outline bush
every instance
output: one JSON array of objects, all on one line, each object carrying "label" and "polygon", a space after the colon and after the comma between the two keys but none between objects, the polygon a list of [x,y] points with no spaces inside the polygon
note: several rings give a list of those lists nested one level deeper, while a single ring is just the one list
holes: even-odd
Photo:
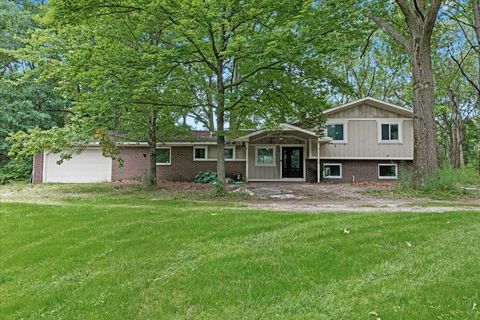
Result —
[{"label": "bush", "polygon": [[217,173],[213,171],[204,171],[202,172],[201,172],[195,176],[194,181],[195,183],[208,184],[212,184],[216,182],[217,178]]},{"label": "bush", "polygon": [[32,168],[32,161],[29,159],[25,160],[7,160],[0,163],[0,184],[5,184],[12,181],[29,181]]},{"label": "bush", "polygon": [[426,180],[423,186],[419,187],[415,186],[412,176],[405,173],[401,174],[400,179],[394,188],[398,192],[403,194],[428,197],[433,198],[453,198],[475,196],[480,192],[478,188],[480,188],[480,174],[475,170],[471,168],[455,169],[448,167],[443,167],[438,171],[430,175]]}]

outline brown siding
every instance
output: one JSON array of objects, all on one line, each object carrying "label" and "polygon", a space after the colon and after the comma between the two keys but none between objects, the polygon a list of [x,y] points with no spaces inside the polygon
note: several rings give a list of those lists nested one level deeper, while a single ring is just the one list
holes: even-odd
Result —
[{"label": "brown siding", "polygon": [[[369,120],[358,120],[352,119],[347,122],[347,143],[332,143],[322,144],[320,148],[320,157],[334,158],[339,157],[364,158],[381,158],[385,157],[396,158],[408,158],[413,159],[413,121],[409,120],[404,120],[402,126],[402,143],[379,143],[378,130],[378,123],[375,119]],[[317,152],[316,143],[312,140],[310,144],[311,148],[309,156],[316,157]]]},{"label": "brown siding", "polygon": [[367,104],[353,106],[352,107],[344,110],[333,113],[330,115],[328,115],[328,118],[395,118],[402,117],[402,115],[380,108]]},{"label": "brown siding", "polygon": [[32,183],[42,183],[43,181],[43,170],[44,154],[42,153],[38,153],[40,154],[35,155],[33,159],[33,166],[32,179]]},{"label": "brown siding", "polygon": [[271,147],[275,148],[275,166],[256,166],[256,145],[249,145],[249,153],[248,157],[249,165],[249,173],[248,180],[262,179],[269,180],[280,179],[280,145],[263,145],[267,147]]},{"label": "brown siding", "polygon": [[[398,164],[398,176],[405,172],[411,172],[413,167],[413,161],[399,161],[377,160],[321,160],[321,166],[325,163],[342,163],[342,179],[326,179],[322,177],[322,181],[329,182],[352,182],[353,178],[351,177],[355,176],[355,181],[393,181],[391,180],[378,179],[378,164]],[[307,182],[315,182],[316,178],[317,164],[316,160],[307,160]]]}]

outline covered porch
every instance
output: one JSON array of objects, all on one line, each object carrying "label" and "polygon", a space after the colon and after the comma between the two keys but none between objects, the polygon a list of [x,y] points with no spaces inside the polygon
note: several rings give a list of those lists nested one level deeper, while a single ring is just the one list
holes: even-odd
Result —
[{"label": "covered porch", "polygon": [[262,130],[251,133],[236,140],[245,144],[246,150],[246,181],[294,181],[303,182],[307,181],[307,159],[311,160],[313,155],[312,148],[316,147],[315,157],[317,166],[315,176],[312,180],[316,182],[320,182],[321,173],[320,164],[320,145],[330,142],[331,138],[323,137],[319,138],[315,132],[308,130],[289,124],[281,124],[277,130]]}]

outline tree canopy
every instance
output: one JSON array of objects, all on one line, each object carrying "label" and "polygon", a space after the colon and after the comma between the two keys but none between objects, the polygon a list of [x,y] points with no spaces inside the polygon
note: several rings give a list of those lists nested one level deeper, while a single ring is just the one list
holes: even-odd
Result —
[{"label": "tree canopy", "polygon": [[[416,112],[417,131],[427,130],[415,150],[424,150],[416,156],[422,176],[431,170],[420,163],[436,156],[435,145],[439,142],[441,158],[455,166],[478,163],[479,66],[477,2],[468,0],[451,3],[436,1],[386,1],[370,2],[346,1],[223,1],[137,0],[106,1],[80,0],[76,1],[52,0],[47,3],[2,1],[1,6],[2,22],[0,59],[3,66],[0,83],[0,104],[4,110],[0,132],[0,153],[13,142],[12,155],[24,158],[42,150],[63,151],[66,158],[91,141],[101,141],[105,155],[118,158],[118,150],[114,142],[122,140],[147,141],[150,146],[153,167],[156,144],[195,128],[204,128],[216,136],[220,154],[217,167],[220,183],[224,177],[223,148],[226,136],[234,136],[243,130],[263,126],[274,127],[283,122],[298,119],[315,124],[322,123],[322,110],[340,102],[371,96],[411,108]],[[426,77],[423,71],[430,63],[433,67]],[[431,83],[429,90],[414,83]],[[12,136],[9,143],[6,136],[19,130],[23,131]]]}]

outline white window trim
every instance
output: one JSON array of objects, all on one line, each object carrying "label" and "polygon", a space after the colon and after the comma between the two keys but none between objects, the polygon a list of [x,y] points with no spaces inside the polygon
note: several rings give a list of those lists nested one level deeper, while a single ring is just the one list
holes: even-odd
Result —
[{"label": "white window trim", "polygon": [[[385,163],[383,164],[378,164],[378,177],[379,179],[390,180],[394,180],[398,179],[398,166],[397,164]],[[380,176],[380,167],[382,166],[394,166],[395,168],[395,176]]]},{"label": "white window trim", "polygon": [[344,139],[342,140],[334,140],[332,139],[331,143],[338,144],[344,144],[348,143],[348,120],[329,120],[326,122],[325,129],[325,137],[328,137],[327,126],[330,125],[343,125],[343,135]]},{"label": "white window trim", "polygon": [[225,150],[228,149],[232,149],[233,151],[233,158],[229,159],[226,159],[225,157],[225,161],[235,161],[236,159],[236,147],[234,146],[225,146],[224,150],[225,148]]},{"label": "white window trim", "polygon": [[[255,166],[264,167],[275,167],[276,165],[276,145],[258,145],[256,146],[255,147]],[[258,161],[258,149],[262,149],[265,148],[269,148],[273,149],[273,163],[271,164],[262,164],[264,163],[259,164]]]},{"label": "white window trim", "polygon": [[162,163],[156,162],[156,165],[159,166],[167,166],[171,165],[172,160],[171,158],[172,154],[171,151],[171,147],[156,147],[156,149],[168,149],[169,151],[169,162],[167,163]]},{"label": "white window trim", "polygon": [[322,174],[324,171],[324,166],[331,166],[338,165],[340,168],[340,175],[338,176],[325,176],[325,175],[322,177],[329,179],[342,179],[343,177],[343,172],[342,163],[323,163],[322,166]]},{"label": "white window trim", "polygon": [[[378,121],[377,119],[377,125],[378,143],[381,144],[401,144],[403,143],[402,139],[403,135],[403,120],[386,120]],[[386,124],[390,125],[394,124],[398,125],[398,131],[399,139],[395,140],[382,140],[382,124]]]},{"label": "white window trim", "polygon": [[[193,151],[193,160],[196,161],[208,161],[211,159],[208,159],[208,146],[194,146]],[[205,149],[205,158],[197,158],[195,157],[196,153],[195,151],[198,149]]]}]

